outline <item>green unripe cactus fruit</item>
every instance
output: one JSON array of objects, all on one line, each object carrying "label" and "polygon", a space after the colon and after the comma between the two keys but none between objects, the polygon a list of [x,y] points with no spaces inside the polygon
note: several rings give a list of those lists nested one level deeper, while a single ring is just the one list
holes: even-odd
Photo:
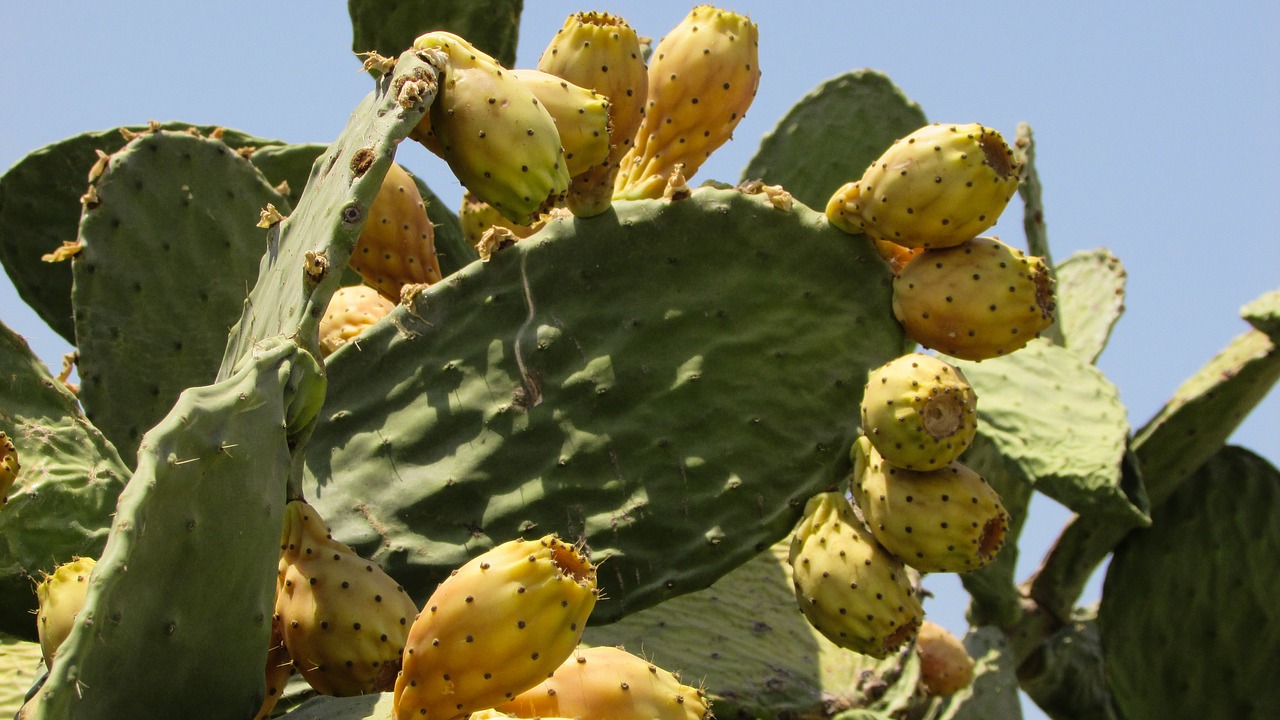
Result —
[{"label": "green unripe cactus fruit", "polygon": [[4,506],[7,502],[8,493],[15,481],[20,467],[16,448],[5,432],[0,431],[0,507]]},{"label": "green unripe cactus fruit", "polygon": [[323,357],[327,357],[339,348],[358,337],[363,331],[384,317],[395,307],[394,303],[369,286],[360,285],[341,288],[335,291],[319,323],[319,345]]},{"label": "green unripe cactus fruit", "polygon": [[569,16],[561,30],[557,32],[539,60],[538,69],[595,91],[609,99],[609,128],[611,149],[605,161],[572,178],[565,203],[576,216],[592,216],[605,212],[611,205],[614,183],[621,159],[631,147],[635,133],[642,120],[648,93],[647,69],[637,33],[620,17],[602,12],[580,12]]},{"label": "green unripe cactus fruit", "polygon": [[852,457],[854,464],[851,492],[869,529],[884,548],[921,572],[968,572],[984,566],[993,559],[1001,547],[1009,524],[1009,517],[996,491],[977,473],[955,460],[941,469],[920,472],[899,468],[886,463],[865,435],[855,442]]},{"label": "green unripe cactus fruit", "polygon": [[58,648],[71,632],[76,616],[84,605],[90,573],[97,562],[92,558],[79,557],[58,567],[53,574],[46,576],[36,589],[39,605],[37,620],[38,637],[46,667],[51,667]]},{"label": "green unripe cactus fruit", "polygon": [[883,658],[914,636],[923,616],[923,610],[903,563],[881,547],[856,516],[852,506],[840,492],[818,493],[807,502],[802,519],[795,532],[789,555],[797,601],[806,618],[826,637],[839,646],[878,658]]},{"label": "green unripe cactus fruit", "polygon": [[568,173],[572,178],[605,161],[609,155],[610,143],[608,100],[602,95],[549,73],[530,69],[519,69],[510,71],[524,86],[530,90],[555,121],[564,153]]},{"label": "green unripe cactus fruit", "polygon": [[758,27],[745,16],[702,4],[694,9],[655,47],[648,73],[648,98],[643,121],[636,132],[633,146],[622,160],[613,193],[616,199],[663,198],[670,176],[681,171],[684,177],[692,177],[713,151],[728,141],[752,102],[759,84]]},{"label": "green unripe cactus fruit", "polygon": [[861,404],[862,430],[886,461],[900,468],[923,471],[944,468],[970,446],[977,429],[976,394],[961,370],[935,357],[913,352],[897,358],[870,372]]},{"label": "green unripe cactus fruit", "polygon": [[274,617],[294,666],[317,692],[326,695],[348,696],[391,690],[410,626],[418,610],[407,594],[382,569],[358,556],[346,545],[331,538],[322,517],[306,502],[297,499],[286,506]]},{"label": "green unripe cactus fruit", "polygon": [[434,226],[428,218],[422,196],[412,178],[400,165],[393,163],[388,169],[379,191],[369,209],[368,217],[348,263],[366,282],[392,301],[399,301],[402,286],[410,284],[431,284],[439,281],[442,275],[434,243]]},{"label": "green unripe cactus fruit", "polygon": [[939,248],[959,245],[993,226],[1020,184],[1021,166],[999,132],[976,123],[958,125],[933,123],[900,139],[866,169],[860,181],[843,186],[829,200],[826,211],[830,222],[851,233],[864,233],[874,240],[887,240],[909,248]]},{"label": "green unripe cactus fruit", "polygon": [[420,36],[414,43],[415,49],[440,52],[448,59],[436,99],[412,136],[445,160],[463,185],[515,223],[528,224],[539,211],[555,204],[566,191],[570,177],[555,120],[531,92],[510,71],[460,37],[440,30]]},{"label": "green unripe cactus fruit", "polygon": [[683,684],[677,675],[618,647],[602,647],[579,648],[548,679],[495,708],[500,711],[524,718],[557,716],[583,718],[609,718],[613,720],[700,720],[711,716],[708,702],[703,690]]},{"label": "green unripe cactus fruit", "polygon": [[1007,354],[1023,347],[1054,321],[1054,279],[1042,258],[1030,256],[991,237],[981,237],[952,248],[929,250],[912,260],[898,274],[893,281],[893,309],[907,336],[924,346],[961,359],[979,361]]},{"label": "green unripe cactus fruit", "polygon": [[972,684],[975,672],[975,662],[959,639],[942,626],[927,620],[922,623],[915,642],[915,649],[920,659],[920,684],[927,694],[934,696],[950,696]]},{"label": "green unripe cactus fruit", "polygon": [[447,720],[466,717],[469,712],[491,708],[542,681],[566,660],[579,641],[597,597],[596,572],[585,553],[549,534],[537,541],[516,540],[503,543],[469,561],[439,585],[413,624],[403,658],[403,669],[394,686],[394,717],[403,720],[423,717]]}]

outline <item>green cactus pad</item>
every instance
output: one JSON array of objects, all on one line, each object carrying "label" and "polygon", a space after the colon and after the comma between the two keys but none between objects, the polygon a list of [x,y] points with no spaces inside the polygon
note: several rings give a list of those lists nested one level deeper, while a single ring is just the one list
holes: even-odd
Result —
[{"label": "green cactus pad", "polygon": [[[867,167],[896,140],[927,124],[926,116],[918,104],[910,100],[886,75],[870,70],[858,70],[828,80],[811,91],[794,106],[762,141],[760,147],[743,172],[743,179],[761,179],[767,184],[781,184],[798,200],[815,209],[822,210],[833,193],[844,183],[859,180]],[[822,147],[822,152],[814,152],[814,147]]]},{"label": "green cactus pad", "polygon": [[1116,389],[1097,369],[1061,347],[1039,338],[1013,354],[980,362],[956,361],[977,391],[981,433],[991,438],[1006,458],[1019,465],[1039,490],[1080,514],[1099,513],[1130,527],[1148,523],[1144,508],[1134,504],[1120,486],[1122,463],[1129,429],[1125,410]]},{"label": "green cactus pad", "polygon": [[1280,718],[1280,686],[1275,681],[1275,660],[1280,654],[1280,576],[1275,565],[1280,549],[1280,471],[1250,451],[1230,446],[1222,449],[1182,484],[1154,513],[1150,529],[1134,531],[1118,546],[1107,571],[1098,617],[1107,676],[1119,713],[1127,720],[1179,718]]},{"label": "green cactus pad", "polygon": [[382,75],[375,90],[357,106],[340,136],[315,163],[295,212],[269,229],[258,275],[226,347],[218,377],[223,378],[260,341],[281,335],[293,338],[318,358],[318,324],[333,292],[340,286],[344,272],[331,272],[330,268],[345,268],[397,146],[421,118],[435,95],[437,70],[412,52],[402,54],[393,72]]},{"label": "green cactus pad", "polygon": [[[119,128],[87,133],[69,138],[31,152],[0,177],[0,259],[20,296],[43,320],[69,343],[76,343],[71,301],[72,276],[69,264],[42,262],[42,256],[59,248],[63,241],[75,241],[82,208],[80,199],[88,187],[88,175],[98,158],[96,151],[114,153],[126,144],[126,139]],[[235,130],[224,130],[221,140],[231,148],[254,147],[279,144],[279,141],[257,138]],[[206,135],[216,130],[215,126],[170,122],[159,125],[163,129],[186,131],[190,129]],[[124,128],[130,132],[140,132],[150,129],[145,125]]]},{"label": "green cactus pad", "polygon": [[76,556],[97,556],[104,545],[116,501],[130,474],[111,443],[82,415],[75,397],[51,374],[22,338],[0,323],[0,430],[7,434],[16,447],[21,468],[6,505],[0,509],[0,631],[33,641],[36,637],[34,580]]},{"label": "green cactus pad", "polygon": [[287,714],[291,720],[393,720],[393,694],[388,692],[352,697],[339,698],[335,697],[315,697],[306,701]]},{"label": "green cactus pad", "polygon": [[1275,290],[1264,294],[1241,309],[1241,316],[1257,329],[1265,333],[1274,340],[1280,338],[1280,290]]},{"label": "green cactus pad", "polygon": [[353,27],[353,52],[360,53],[375,51],[385,56],[396,57],[411,47],[418,35],[437,30],[449,31],[464,38],[499,61],[504,67],[512,68],[515,62],[520,18],[524,0],[497,0],[479,3],[468,0],[435,0],[431,2],[387,2],[380,0],[348,0],[348,7]]},{"label": "green cactus pad", "polygon": [[[1136,468],[1129,475],[1140,474],[1153,509],[1178,489],[1179,484],[1222,447],[1242,421],[1280,379],[1280,355],[1273,341],[1261,331],[1251,330],[1239,336],[1194,375],[1184,381],[1164,407],[1135,434],[1132,444]],[[1090,577],[1129,529],[1102,517],[1076,517],[1071,520],[1047,557],[1032,586],[1032,595],[1064,619]],[[1130,486],[1140,483],[1131,477]]]},{"label": "green cactus pad", "polygon": [[[275,145],[260,148],[249,155],[250,162],[257,167],[270,184],[278,190],[287,189],[284,194],[289,202],[289,208],[296,207],[309,177],[315,160],[327,149],[327,145],[319,143]],[[283,213],[287,214],[286,208],[277,208]],[[283,183],[288,188],[280,188]]]},{"label": "green cactus pad", "polygon": [[839,648],[819,633],[798,613],[787,560],[790,543],[786,538],[703,590],[678,597],[608,625],[588,628],[583,637],[584,644],[596,646],[620,646],[642,654],[661,667],[678,668],[683,679],[706,689],[717,717],[774,719],[811,716],[836,703],[864,707],[885,696],[889,687],[900,683],[914,688],[914,680],[901,678],[901,658],[896,655],[882,661]]},{"label": "green cactus pad", "polygon": [[8,718],[14,717],[23,704],[29,689],[41,673],[43,666],[41,651],[39,644],[0,633],[0,717]]},{"label": "green cactus pad", "polygon": [[903,339],[890,310],[889,270],[866,241],[843,234],[806,207],[778,210],[763,196],[702,188],[689,200],[616,203],[612,212],[589,219],[559,218],[531,237],[438,283],[327,360],[331,392],[308,453],[308,494],[340,539],[378,561],[420,601],[449,570],[490,545],[534,532],[585,540],[604,565],[599,576],[605,597],[591,617],[603,622],[706,585],[780,539],[794,525],[808,496],[839,481],[845,471],[866,373],[895,355]]},{"label": "green cactus pad", "polygon": [[1119,260],[1106,249],[1097,249],[1074,254],[1055,268],[1057,308],[1056,313],[1058,327],[1066,348],[1086,362],[1095,363],[1105,346],[1116,323],[1124,311],[1125,289],[1127,274]]},{"label": "green cactus pad", "polygon": [[290,464],[289,421],[296,403],[315,393],[319,369],[312,358],[289,341],[266,344],[219,384],[186,390],[168,415],[144,437],[137,471],[120,498],[106,547],[95,567],[80,621],[60,649],[41,694],[36,718],[211,717],[251,717],[265,695],[264,669],[273,609],[280,536]]},{"label": "green cactus pad", "polygon": [[1093,718],[1100,720],[1120,720],[1113,705],[1106,679],[1095,607],[1078,609],[1069,622],[1044,640],[1034,656],[1022,664],[1019,675],[1020,686],[1050,717]]},{"label": "green cactus pad", "polygon": [[94,186],[99,201],[86,207],[78,235],[83,247],[73,260],[73,295],[81,386],[80,397],[87,415],[113,442],[130,465],[142,434],[163,417],[183,389],[213,381],[229,327],[237,318],[265,247],[265,231],[257,227],[260,211],[270,204],[287,209],[287,201],[275,191],[257,169],[223,142],[180,132],[164,131],[140,135],[113,156]]}]

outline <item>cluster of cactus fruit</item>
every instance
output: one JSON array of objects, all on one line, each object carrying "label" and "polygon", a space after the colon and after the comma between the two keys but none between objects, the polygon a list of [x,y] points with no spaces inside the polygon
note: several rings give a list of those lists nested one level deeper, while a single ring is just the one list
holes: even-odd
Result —
[{"label": "cluster of cactus fruit", "polygon": [[[360,33],[393,34],[404,19],[351,2],[361,51],[378,85],[330,147],[288,146],[218,129],[141,128],[55,147],[70,156],[92,145],[88,192],[74,185],[76,242],[12,239],[18,197],[45,193],[39,153],[0,179],[0,258],[35,298],[72,288],[68,299],[31,301],[77,340],[82,391],[51,375],[7,327],[0,339],[0,529],[6,532],[3,631],[38,640],[43,673],[21,700],[20,717],[557,718],[821,717],[900,718],[1016,717],[1018,686],[1055,717],[1161,718],[1160,688],[1133,666],[1133,633],[1115,628],[1143,602],[1141,582],[1175,582],[1156,571],[1110,576],[1101,609],[1074,608],[1084,578],[1111,552],[1128,569],[1175,543],[1143,543],[1146,525],[1189,523],[1186,498],[1232,469],[1261,509],[1280,498],[1280,472],[1223,442],[1229,429],[1280,377],[1275,341],[1280,299],[1268,296],[1245,313],[1255,327],[1132,438],[1111,388],[1091,364],[1105,342],[1083,309],[1116,294],[1114,265],[1092,256],[1053,267],[1041,230],[1028,223],[1029,255],[986,235],[1017,192],[1038,204],[1029,132],[1012,144],[982,124],[931,124],[880,75],[853,74],[817,90],[780,124],[737,186],[688,182],[742,120],[760,84],[758,27],[744,14],[698,5],[652,49],[623,18],[597,11],[571,14],[531,70],[504,66],[512,47],[433,13],[469,3],[421,3],[425,26],[374,48]],[[147,327],[145,340],[119,321],[119,305],[144,289],[128,254],[149,253],[185,271],[190,263],[170,235],[191,206],[223,272],[202,286],[175,272],[172,288],[208,306],[197,332]],[[1034,579],[1015,587],[1007,546],[1022,526],[1033,484],[1079,513]],[[833,110],[868,101],[885,124],[835,128],[864,142],[816,173],[785,142],[861,116]],[[973,628],[963,642],[923,616],[927,573],[958,573],[971,595]],[[402,140],[414,139],[445,162],[467,190],[457,218],[393,157]],[[1278,514],[1257,514],[1236,540],[1250,553],[1275,546]],[[172,167],[190,174],[193,156],[205,162],[160,209],[143,199]],[[1275,587],[1275,578],[1220,571],[1222,588]],[[152,370],[131,367],[138,342],[164,354]],[[729,627],[728,596],[749,604],[745,627]],[[40,243],[46,266],[10,256]],[[1278,707],[1275,697],[1255,694],[1242,708]],[[1264,651],[1277,643],[1274,626],[1260,633]]]}]

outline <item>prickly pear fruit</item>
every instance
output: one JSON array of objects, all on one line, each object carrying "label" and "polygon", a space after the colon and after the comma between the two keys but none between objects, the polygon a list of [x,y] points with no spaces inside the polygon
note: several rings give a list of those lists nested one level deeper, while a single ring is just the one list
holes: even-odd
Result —
[{"label": "prickly pear fruit", "polygon": [[471,712],[496,706],[542,681],[568,657],[578,643],[597,597],[596,570],[585,553],[549,534],[538,540],[516,540],[503,543],[469,561],[438,586],[411,628],[402,670],[394,688],[394,716],[399,720],[423,717],[445,720],[464,717]]},{"label": "prickly pear fruit", "polygon": [[345,696],[391,690],[408,633],[418,609],[403,589],[379,567],[363,559],[346,545],[332,538],[321,516],[308,503],[297,499],[286,504],[278,578],[279,586],[274,620],[278,623],[286,649],[296,669],[319,694]]},{"label": "prickly pear fruit", "polygon": [[922,623],[914,646],[920,659],[920,681],[926,693],[933,696],[949,696],[970,685],[974,677],[975,663],[959,639],[940,625],[927,620]]},{"label": "prickly pear fruit", "polygon": [[851,485],[852,495],[869,529],[884,548],[921,572],[966,572],[978,569],[992,560],[1001,548],[1010,520],[997,492],[976,472],[955,460],[941,469],[920,472],[898,468],[887,463],[864,435],[855,442],[852,454],[854,469]]},{"label": "prickly pear fruit", "polygon": [[16,448],[5,432],[0,431],[0,508],[7,504],[7,497],[10,490],[16,480],[17,474],[21,466],[18,459]]},{"label": "prickly pear fruit", "polygon": [[363,331],[384,317],[396,306],[376,290],[365,285],[340,288],[334,292],[319,325],[319,341],[322,357],[326,357],[342,346],[358,337]]},{"label": "prickly pear fruit", "polygon": [[1053,322],[1055,306],[1052,275],[1043,259],[1025,254],[993,238],[980,237],[953,248],[926,251],[906,265],[894,279],[892,301],[894,313],[909,338],[924,346],[957,358],[978,361],[1007,354],[1023,347]]},{"label": "prickly pear fruit", "polygon": [[273,710],[278,703],[288,681],[295,671],[287,649],[284,645],[282,633],[273,618],[271,636],[265,669],[265,678],[266,694],[262,705],[255,716],[255,720],[265,720],[270,717]]},{"label": "prickly pear fruit", "polygon": [[514,222],[527,225],[540,210],[556,204],[568,188],[569,173],[555,121],[530,90],[492,58],[451,32],[433,31],[415,39],[415,49],[438,52],[448,58],[437,96],[424,120],[412,136],[443,158],[465,187]]},{"label": "prickly pear fruit", "polygon": [[923,616],[923,609],[903,563],[880,546],[857,517],[851,505],[841,493],[825,491],[810,498],[793,537],[789,555],[797,601],[804,615],[819,632],[839,646],[878,658],[883,658],[914,636]]},{"label": "prickly pear fruit", "polygon": [[480,200],[473,193],[467,192],[464,196],[462,205],[459,212],[459,218],[465,238],[473,246],[478,247],[487,231],[495,227],[503,228],[510,231],[515,238],[522,239],[531,235],[536,231],[535,226],[539,221],[534,221],[535,225],[518,225],[505,218],[496,209]]},{"label": "prickly pear fruit", "polygon": [[870,372],[861,404],[862,430],[886,461],[900,468],[923,471],[944,468],[971,445],[977,429],[976,394],[962,372],[957,368],[935,357],[918,353],[912,353],[894,359]]},{"label": "prickly pear fruit", "polygon": [[369,284],[391,300],[398,302],[402,286],[409,284],[431,284],[441,280],[441,271],[434,243],[434,227],[428,218],[422,197],[414,180],[400,165],[393,163],[387,171],[379,191],[370,207],[366,223],[350,257],[349,264]]},{"label": "prickly pear fruit", "polygon": [[555,121],[564,153],[568,172],[571,178],[606,160],[609,153],[610,145],[608,101],[606,97],[551,74],[534,69],[517,69],[510,72],[530,90]]},{"label": "prickly pear fruit", "polygon": [[830,199],[825,212],[831,223],[851,233],[864,233],[873,239],[890,241],[909,248],[939,248],[955,246],[975,237],[994,225],[1017,189],[1022,168],[999,132],[976,123],[958,125],[933,123],[898,140],[866,170],[859,181],[842,186]]},{"label": "prickly pear fruit", "polygon": [[575,215],[589,217],[605,212],[611,205],[614,183],[621,159],[630,148],[643,116],[648,92],[647,68],[637,32],[619,16],[599,12],[580,12],[569,16],[541,56],[538,69],[599,93],[608,99],[611,147],[607,160],[572,177],[565,202]]},{"label": "prickly pear fruit", "polygon": [[581,647],[546,679],[495,709],[523,718],[556,716],[582,718],[609,718],[613,720],[700,720],[711,716],[707,698],[702,690],[683,684],[676,675],[618,647]]},{"label": "prickly pear fruit", "polygon": [[614,187],[614,199],[662,198],[673,173],[681,166],[683,178],[691,178],[711,153],[729,140],[753,100],[759,83],[758,28],[747,17],[708,5],[698,5],[655,47],[648,72],[648,96],[645,114],[631,148],[624,157]]},{"label": "prickly pear fruit", "polygon": [[96,563],[93,558],[77,557],[55,569],[53,574],[45,576],[36,589],[39,605],[37,616],[37,628],[39,641],[46,665],[51,668],[58,648],[72,631],[76,615],[84,605],[90,574]]}]

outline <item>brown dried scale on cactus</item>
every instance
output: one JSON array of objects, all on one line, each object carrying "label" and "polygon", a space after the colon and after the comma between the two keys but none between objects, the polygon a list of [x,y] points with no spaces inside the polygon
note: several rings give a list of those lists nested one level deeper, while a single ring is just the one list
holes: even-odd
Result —
[{"label": "brown dried scale on cactus", "polygon": [[581,647],[543,682],[495,708],[522,718],[546,717],[607,718],[614,720],[697,720],[712,717],[708,699],[701,689],[684,684],[677,675],[620,647]]},{"label": "brown dried scale on cactus", "polygon": [[922,471],[943,468],[954,460],[970,446],[977,431],[976,394],[961,370],[935,357],[913,352],[895,359],[870,372],[861,404],[862,431],[889,463],[902,468]]},{"label": "brown dried scale on cactus", "polygon": [[647,69],[637,33],[621,17],[601,12],[580,12],[569,16],[543,53],[538,63],[538,69],[605,96],[608,100],[610,151],[606,160],[572,177],[565,202],[575,215],[590,216],[602,213],[610,207],[615,180],[621,159],[630,148],[643,116],[648,93]]},{"label": "brown dried scale on cactus", "polygon": [[390,690],[393,686],[408,632],[418,609],[404,590],[379,567],[359,556],[346,545],[332,538],[321,516],[305,501],[295,500],[286,505],[281,547],[275,615],[286,649],[297,671],[322,695],[349,696]]},{"label": "brown dried scale on cactus", "polygon": [[831,223],[850,233],[864,233],[874,240],[885,240],[910,248],[939,248],[955,246],[975,237],[995,224],[1020,183],[1022,167],[999,132],[976,123],[958,125],[933,123],[900,139],[866,169],[860,180],[841,187],[830,199],[825,212]]},{"label": "brown dried scale on cactus", "polygon": [[368,284],[393,301],[399,300],[402,286],[410,284],[433,284],[442,278],[434,241],[434,227],[428,218],[423,200],[414,180],[400,165],[393,163],[388,170],[380,189],[370,207],[367,220],[348,263]]},{"label": "brown dried scale on cactus", "polygon": [[1055,306],[1053,277],[1042,258],[1028,255],[1001,242],[996,238],[980,237],[953,248],[927,251],[910,262],[894,279],[892,300],[894,313],[908,337],[926,347],[960,359],[978,361],[1006,355],[1023,347],[1053,323]]},{"label": "brown dried scale on cactus", "polygon": [[818,493],[809,500],[793,537],[789,555],[797,601],[802,612],[814,627],[836,645],[882,659],[913,637],[923,616],[923,610],[905,566],[898,558],[885,551],[867,530],[844,495],[836,492]]},{"label": "brown dried scale on cactus", "polygon": [[869,529],[884,548],[921,572],[967,572],[981,568],[994,558],[1002,546],[1009,524],[1009,517],[996,491],[976,472],[955,460],[941,469],[920,472],[899,468],[887,463],[864,435],[855,442],[852,454],[854,469],[851,485],[852,495]]},{"label": "brown dried scale on cactus", "polygon": [[754,98],[760,79],[757,26],[745,16],[708,5],[698,5],[655,47],[648,71],[648,98],[644,118],[635,136],[633,146],[624,157],[614,185],[614,199],[662,198],[674,171],[681,165],[684,178],[692,177],[712,152],[729,140]]},{"label": "brown dried scale on cactus", "polygon": [[577,646],[597,597],[596,570],[585,552],[558,539],[554,534],[533,541],[515,540],[497,546],[466,563],[439,585],[412,626],[401,672],[394,689],[394,717],[401,720],[423,717],[451,720],[495,706],[538,684],[559,667]]},{"label": "brown dried scale on cactus", "polygon": [[46,666],[51,668],[58,648],[73,630],[76,616],[84,605],[91,573],[96,564],[94,558],[79,557],[61,565],[50,575],[46,575],[36,589],[39,606],[37,614],[37,628],[39,641]]},{"label": "brown dried scale on cactus", "polygon": [[974,679],[975,663],[959,639],[940,625],[927,620],[922,623],[915,644],[915,649],[920,659],[920,683],[927,694],[934,696],[949,696],[969,686]]},{"label": "brown dried scale on cactus", "polygon": [[322,357],[326,357],[344,345],[354,340],[365,330],[389,314],[396,305],[377,291],[365,285],[340,288],[334,292],[319,324],[319,343]]},{"label": "brown dried scale on cactus", "polygon": [[418,37],[414,44],[415,50],[439,53],[447,59],[438,94],[428,113],[410,136],[444,159],[460,182],[470,191],[517,224],[528,224],[538,213],[559,203],[568,187],[569,175],[555,120],[526,86],[495,60],[458,36],[437,30]]},{"label": "brown dried scale on cactus", "polygon": [[0,430],[0,508],[7,504],[8,494],[16,480],[18,472],[21,467],[17,454],[16,447],[6,433]]}]

